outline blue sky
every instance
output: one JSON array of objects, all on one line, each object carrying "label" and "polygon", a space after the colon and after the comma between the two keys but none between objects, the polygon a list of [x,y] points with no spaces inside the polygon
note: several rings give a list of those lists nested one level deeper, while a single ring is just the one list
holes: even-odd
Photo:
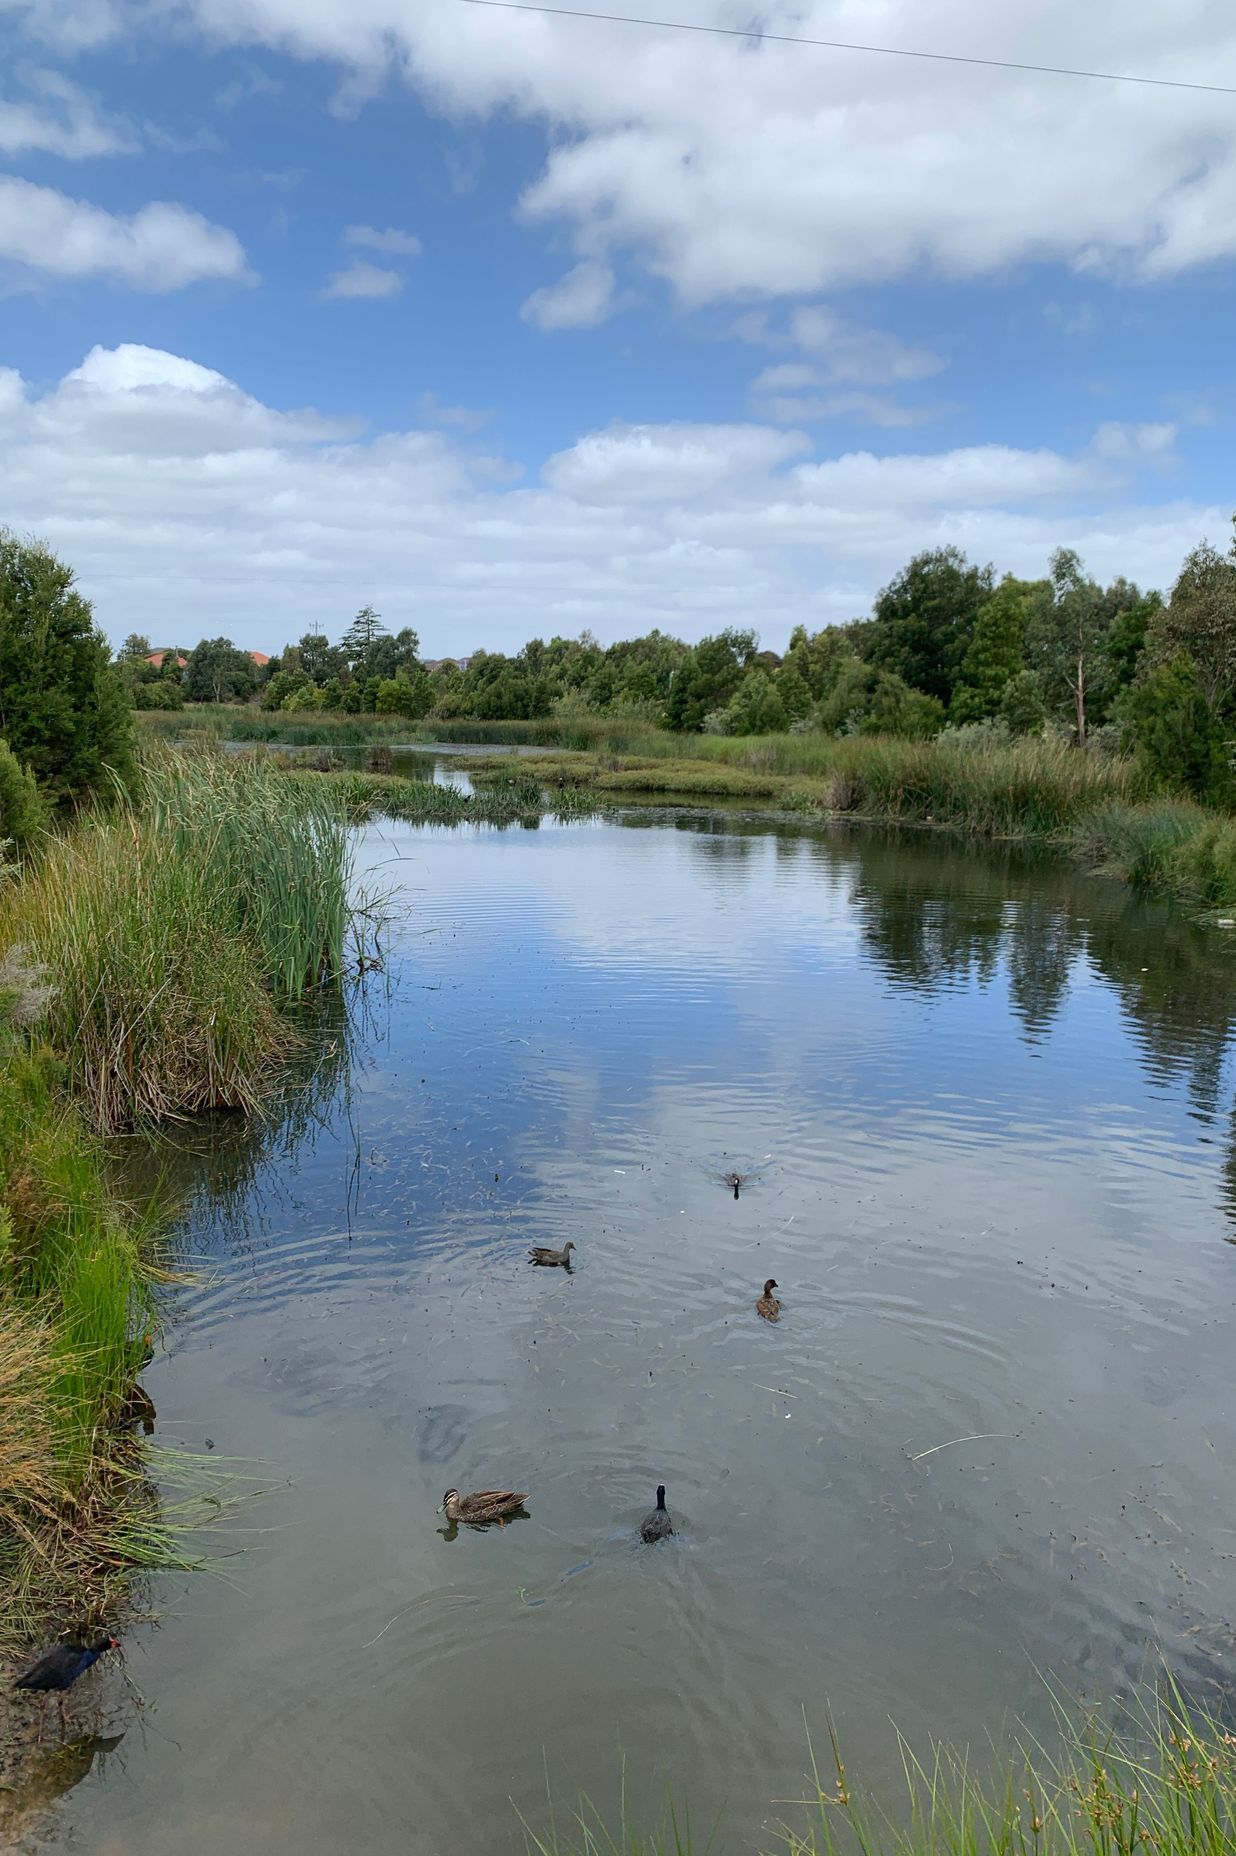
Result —
[{"label": "blue sky", "polygon": [[[798,619],[814,626],[853,616],[916,549],[951,540],[1002,569],[1036,573],[1059,542],[1077,547],[1094,571],[1165,585],[1197,538],[1228,542],[1233,391],[1229,353],[1236,251],[1236,98],[1033,76],[410,0],[0,0],[0,522],[44,536],[73,563],[105,629],[187,641],[219,631],[269,651],[314,623],[336,635],[364,602],[417,629],[432,655],[592,628],[604,640],[658,624],[692,638],[729,622],[753,623],[774,648]],[[1015,0],[995,22],[977,0],[944,0],[927,29],[909,0],[775,0],[760,13],[767,29],[1218,82],[1236,77],[1236,20],[1227,4],[1099,0],[1080,21],[1056,0]],[[747,26],[738,0],[684,0],[668,17]]]}]

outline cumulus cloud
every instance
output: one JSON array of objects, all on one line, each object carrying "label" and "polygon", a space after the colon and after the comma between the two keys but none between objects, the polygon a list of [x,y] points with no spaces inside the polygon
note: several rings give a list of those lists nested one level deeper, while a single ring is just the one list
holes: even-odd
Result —
[{"label": "cumulus cloud", "polygon": [[242,279],[246,276],[244,247],[230,230],[213,224],[182,205],[155,201],[129,216],[115,214],[52,189],[10,176],[0,176],[0,259],[21,268],[18,275],[40,273],[67,278],[108,275],[143,291],[166,292],[209,278]]},{"label": "cumulus cloud", "polygon": [[315,622],[336,633],[359,603],[371,598],[391,623],[415,622],[431,654],[520,645],[528,636],[592,628],[605,639],[655,625],[695,638],[732,620],[752,623],[777,647],[799,619],[813,626],[862,614],[876,590],[918,549],[949,542],[1011,571],[1038,575],[1055,545],[1075,546],[1093,572],[1165,585],[1198,537],[1226,530],[1227,508],[1139,503],[1134,493],[1139,459],[989,445],[934,452],[818,454],[803,435],[754,424],[617,426],[583,434],[526,480],[465,433],[419,428],[370,435],[312,411],[270,408],[211,366],[149,347],[96,348],[58,384],[41,393],[0,369],[0,453],[6,461],[6,519],[17,529],[42,535],[73,564],[110,633],[165,632],[170,608],[183,636],[229,631],[241,643],[270,650]]},{"label": "cumulus cloud", "polygon": [[383,299],[398,295],[404,287],[404,279],[400,274],[363,260],[356,260],[342,270],[333,274],[321,292],[325,299]]},{"label": "cumulus cloud", "polygon": [[391,227],[379,229],[366,225],[351,225],[345,231],[345,243],[350,246],[370,249],[384,254],[411,256],[419,255],[422,249],[420,240],[414,235],[402,229]]},{"label": "cumulus cloud", "polygon": [[609,265],[593,259],[584,259],[554,284],[534,291],[522,306],[522,317],[546,331],[594,326],[607,318],[614,306],[614,273]]},{"label": "cumulus cloud", "polygon": [[1164,458],[1173,451],[1178,433],[1177,424],[1168,421],[1138,423],[1104,422],[1096,431],[1094,443],[1095,451],[1102,457],[1121,460]]},{"label": "cumulus cloud", "polygon": [[942,370],[947,362],[929,349],[908,344],[892,333],[854,325],[821,306],[795,309],[783,330],[772,327],[766,314],[744,316],[735,331],[746,339],[809,354],[813,359],[781,363],[764,369],[752,384],[752,402],[760,416],[780,423],[803,424],[837,417],[889,427],[907,427],[930,420],[940,408],[904,403],[889,394],[870,390],[924,380]]},{"label": "cumulus cloud", "polygon": [[[685,303],[809,293],[927,271],[964,280],[1043,260],[1140,279],[1171,276],[1236,252],[1236,123],[1228,97],[1125,86],[528,13],[499,14],[442,0],[251,0],[0,0],[0,7],[50,38],[83,44],[195,21],[212,44],[256,45],[337,64],[344,83],[371,86],[393,68],[435,107],[462,119],[508,111],[550,132],[546,165],[523,199],[526,214],[570,231],[585,262],[600,263],[619,250],[667,280]],[[1095,0],[1085,9],[1018,0],[995,10],[982,0],[941,0],[931,10],[930,48],[1053,65],[1111,66],[1166,77],[1207,80],[1236,61],[1236,13],[1228,0],[1193,0],[1173,9],[1156,0]],[[923,44],[923,7],[910,0],[767,0],[758,17],[764,30],[913,48]],[[750,0],[699,0],[691,19],[741,31],[751,23]]]},{"label": "cumulus cloud", "polygon": [[121,119],[105,113],[91,95],[58,72],[28,65],[19,67],[14,75],[9,96],[0,96],[0,154],[9,155],[31,152],[48,153],[70,160],[91,159],[133,152],[141,145],[132,128]]}]

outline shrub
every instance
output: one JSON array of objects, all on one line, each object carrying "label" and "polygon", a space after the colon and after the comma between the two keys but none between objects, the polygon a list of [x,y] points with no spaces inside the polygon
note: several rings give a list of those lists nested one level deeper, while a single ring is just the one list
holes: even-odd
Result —
[{"label": "shrub", "polygon": [[0,841],[8,840],[19,851],[25,849],[47,824],[47,808],[32,774],[20,764],[5,741],[0,740]]},{"label": "shrub", "polygon": [[94,628],[91,607],[73,588],[73,572],[46,550],[0,529],[0,733],[54,806],[68,805],[87,796],[110,791],[114,777],[127,782],[133,773],[133,723],[128,698],[106,643]]}]

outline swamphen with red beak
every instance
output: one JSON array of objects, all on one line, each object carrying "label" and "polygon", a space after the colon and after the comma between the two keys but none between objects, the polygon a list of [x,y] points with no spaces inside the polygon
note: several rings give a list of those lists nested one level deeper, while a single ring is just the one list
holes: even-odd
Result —
[{"label": "swamphen with red beak", "polygon": [[[119,1639],[102,1631],[87,1641],[71,1640],[56,1645],[42,1656],[14,1682],[15,1689],[34,1692],[42,1696],[52,1692],[57,1694],[63,1732],[65,1724],[64,1694],[107,1650],[119,1647]],[[43,1717],[40,1713],[39,1739],[42,1735]]]}]

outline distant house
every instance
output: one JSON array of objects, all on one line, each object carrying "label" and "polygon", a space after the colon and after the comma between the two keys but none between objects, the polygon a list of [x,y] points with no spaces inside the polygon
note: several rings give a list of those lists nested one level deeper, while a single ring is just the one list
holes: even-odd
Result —
[{"label": "distant house", "polygon": [[[177,667],[182,669],[187,666],[188,660],[184,655],[167,650],[158,650],[147,653],[146,660],[157,669],[163,669],[165,660],[171,657]],[[271,660],[269,654],[252,649],[246,654],[258,670],[265,668]]]},{"label": "distant house", "polygon": [[422,659],[425,670],[431,675],[445,664],[450,664],[457,668],[461,673],[466,673],[473,659],[469,657],[431,659]]}]

